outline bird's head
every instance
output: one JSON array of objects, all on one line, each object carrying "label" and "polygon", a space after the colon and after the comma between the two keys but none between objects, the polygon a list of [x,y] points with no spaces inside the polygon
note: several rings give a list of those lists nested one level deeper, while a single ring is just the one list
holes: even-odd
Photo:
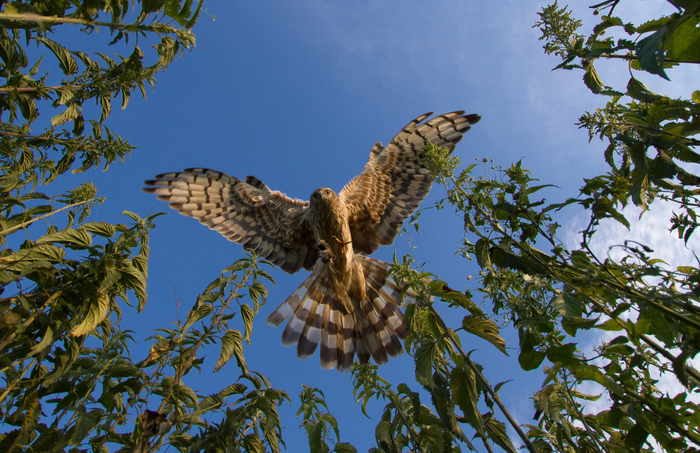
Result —
[{"label": "bird's head", "polygon": [[312,193],[310,201],[311,205],[320,204],[326,204],[331,203],[338,199],[337,195],[332,189],[328,188],[319,188]]}]

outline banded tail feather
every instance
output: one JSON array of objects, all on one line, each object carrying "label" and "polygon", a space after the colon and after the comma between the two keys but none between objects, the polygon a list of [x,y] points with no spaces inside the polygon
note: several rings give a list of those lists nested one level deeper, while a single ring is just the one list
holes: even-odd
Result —
[{"label": "banded tail feather", "polygon": [[[266,319],[269,325],[278,326],[289,319],[282,336],[282,344],[286,346],[297,345],[297,356],[302,359],[310,357],[320,344],[320,359],[322,367],[328,369],[350,369],[356,357],[359,363],[366,363],[372,358],[376,364],[380,365],[404,352],[401,340],[405,338],[408,332],[403,320],[401,290],[394,280],[388,277],[388,263],[361,255],[355,255],[354,259],[360,263],[365,276],[366,296],[362,301],[349,296],[346,302],[332,292],[330,285],[330,269],[320,259],[313,273]],[[416,295],[409,291],[407,303]]]}]

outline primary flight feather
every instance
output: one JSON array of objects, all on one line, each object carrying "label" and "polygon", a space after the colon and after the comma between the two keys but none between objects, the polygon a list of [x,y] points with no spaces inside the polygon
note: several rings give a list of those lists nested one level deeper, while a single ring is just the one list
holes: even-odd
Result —
[{"label": "primary flight feather", "polygon": [[480,116],[457,111],[441,115],[426,121],[433,112],[422,115],[409,123],[385,147],[379,142],[372,148],[369,159],[362,172],[337,193],[328,188],[317,189],[311,195],[310,202],[292,199],[277,191],[273,191],[255,177],[249,176],[244,181],[217,171],[199,168],[158,175],[155,179],[146,181],[144,191],[153,193],[184,215],[193,217],[230,240],[241,244],[289,273],[294,273],[303,268],[312,272],[299,288],[268,317],[268,323],[277,326],[289,318],[281,339],[284,345],[297,345],[297,356],[304,359],[312,355],[320,343],[320,364],[325,368],[349,369],[355,360],[365,364],[371,356],[378,365],[403,352],[401,341],[407,334],[401,310],[402,302],[400,287],[388,276],[388,263],[367,257],[381,245],[390,245],[397,234],[397,229],[414,211],[430,190],[432,178],[423,161],[422,150],[431,143],[451,151]]}]

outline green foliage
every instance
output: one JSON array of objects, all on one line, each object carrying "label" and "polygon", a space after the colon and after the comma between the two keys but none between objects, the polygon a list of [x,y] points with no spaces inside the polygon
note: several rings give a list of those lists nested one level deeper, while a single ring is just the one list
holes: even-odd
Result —
[{"label": "green foliage", "polygon": [[[473,178],[468,170],[447,180],[448,200],[463,215],[466,233],[478,238],[475,244],[465,240],[464,255],[475,256],[481,268],[481,289],[492,303],[495,313],[505,315],[518,330],[520,341],[519,363],[524,370],[537,369],[547,358],[546,378],[542,389],[534,396],[539,422],[528,434],[537,449],[609,451],[641,451],[650,436],[667,451],[685,451],[700,440],[695,430],[697,419],[694,403],[686,400],[688,394],[700,385],[700,373],[686,362],[698,352],[696,340],[700,337],[700,316],[696,280],[699,270],[691,265],[669,270],[662,261],[650,257],[651,249],[641,244],[629,243],[621,247],[624,256],[621,260],[601,259],[588,247],[594,231],[588,230],[580,249],[570,250],[555,236],[559,226],[550,216],[553,211],[584,203],[578,198],[559,204],[546,204],[543,198],[534,199],[545,186],[536,184],[519,162],[507,169],[492,168],[499,179]],[[585,395],[575,388],[585,382],[596,383],[611,400],[611,407],[593,415],[584,415],[582,402],[596,400],[599,396]],[[578,346],[577,333],[600,331],[617,332],[615,339],[600,342],[591,353]],[[688,391],[670,396],[656,387],[656,373],[673,373]],[[437,354],[431,361],[435,367],[442,363]],[[539,250],[540,244],[546,244],[548,251]]]},{"label": "green foliage", "polygon": [[[608,0],[593,7],[602,19],[587,39],[576,33],[582,22],[572,18],[569,11],[555,3],[543,9],[537,26],[542,31],[545,53],[558,55],[564,61],[556,68],[585,70],[584,81],[591,91],[611,98],[604,107],[581,115],[578,125],[588,130],[591,139],[597,137],[608,143],[604,156],[611,169],[610,174],[589,182],[583,190],[589,197],[581,202],[591,210],[593,222],[610,216],[626,225],[620,210],[628,204],[630,195],[633,203],[645,210],[656,197],[675,202],[683,212],[671,217],[671,229],[687,242],[697,226],[694,197],[699,193],[700,178],[691,166],[700,163],[700,155],[695,151],[700,141],[694,137],[700,132],[700,109],[694,93],[688,93],[689,99],[674,99],[653,92],[634,76],[633,70],[648,72],[670,80],[665,69],[682,64],[700,64],[700,9],[697,2],[672,2],[678,12],[637,26],[612,15],[620,0]],[[595,70],[595,62],[600,58],[617,60],[625,63],[630,74],[628,86],[613,88],[605,85]],[[617,39],[606,34],[618,30],[624,35]]]},{"label": "green foliage", "polygon": [[[327,453],[333,451],[339,453],[356,453],[357,451],[351,444],[344,442],[340,442],[340,435],[336,418],[329,413],[324,394],[321,390],[303,385],[303,390],[300,394],[301,405],[297,413],[297,417],[303,414],[303,420],[302,425],[306,430],[309,441],[309,451],[314,452]],[[328,443],[328,441],[336,444],[332,451]],[[331,429],[336,440],[329,439]]]},{"label": "green foliage", "polygon": [[[3,169],[1,184],[6,191],[17,189],[28,183],[34,186],[48,183],[78,164],[72,172],[81,172],[105,163],[104,168],[130,154],[134,147],[104,125],[111,112],[113,99],[121,96],[121,107],[126,108],[132,93],[137,90],[145,97],[147,85],[153,88],[156,74],[164,70],[180,53],[194,45],[194,36],[190,30],[197,19],[202,2],[198,2],[196,12],[191,12],[192,0],[187,0],[180,7],[180,0],[144,2],[135,24],[124,23],[131,1],[116,0],[104,3],[79,2],[16,2],[5,4],[0,17],[0,77],[7,82],[0,88],[0,110],[9,114],[8,120],[0,123],[0,165]],[[154,46],[154,55],[148,57],[136,44],[128,56],[118,56],[119,62],[102,53],[90,55],[78,50],[70,50],[50,38],[52,29],[63,24],[80,27],[89,34],[95,33],[101,28],[107,28],[113,35],[112,44],[122,41],[126,44],[131,36],[155,37],[159,40]],[[54,111],[49,126],[41,134],[33,131],[39,116],[39,106],[48,103]],[[22,42],[38,46],[45,53],[34,62],[30,62]],[[84,107],[93,102],[101,107],[99,117],[91,119],[85,117]],[[102,22],[97,20],[101,13],[111,16],[111,22]],[[57,65],[63,77],[54,79],[53,65]],[[166,22],[174,18],[182,27],[176,28]],[[47,7],[56,15],[44,15]]]},{"label": "green foliage", "polygon": [[[124,159],[135,148],[106,126],[114,98],[120,97],[124,109],[135,89],[145,96],[146,85],[153,87],[154,77],[195,41],[190,29],[195,23],[203,2],[172,0],[136,3],[118,0],[105,2],[15,2],[2,4],[0,37],[0,109],[4,114],[0,129],[0,285],[3,296],[0,300],[0,421],[5,428],[0,436],[0,451],[108,450],[116,445],[125,451],[156,451],[165,443],[180,451],[281,451],[281,426],[276,408],[289,398],[285,392],[272,388],[267,378],[246,368],[243,343],[250,340],[254,318],[267,295],[262,282],[271,278],[254,257],[238,260],[204,290],[185,320],[157,331],[148,357],[135,363],[129,351],[133,343],[130,332],[119,328],[125,303],[141,311],[147,302],[148,238],[157,214],[142,218],[132,212],[123,212],[128,223],[87,222],[92,210],[102,203],[92,182],[52,197],[37,190],[68,171],[80,172]],[[79,26],[89,34],[105,28],[112,33],[114,43],[128,44],[129,37],[156,38],[150,57],[135,45],[127,56],[114,60],[99,52],[93,55],[68,49],[50,38],[54,26]],[[220,344],[221,352],[213,367],[218,370],[234,358],[242,376],[211,395],[198,395],[186,382],[191,369],[202,369],[204,345]],[[52,113],[45,131],[35,132],[41,110]],[[31,63],[23,45],[36,45],[44,54]],[[86,118],[84,108],[93,102],[100,106],[98,118]],[[130,7],[138,9],[135,23],[124,23]],[[230,325],[237,312],[241,314],[242,329]],[[59,68],[59,79],[48,80],[55,68]]]}]

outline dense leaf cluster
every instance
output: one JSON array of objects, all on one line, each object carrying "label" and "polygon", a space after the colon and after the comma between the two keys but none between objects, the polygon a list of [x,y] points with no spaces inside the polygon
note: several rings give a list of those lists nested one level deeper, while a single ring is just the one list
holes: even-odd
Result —
[{"label": "dense leaf cluster", "polygon": [[[541,20],[536,24],[542,32],[546,52],[561,57],[563,61],[557,68],[583,70],[585,83],[592,92],[611,98],[604,107],[580,116],[579,126],[588,130],[591,139],[596,137],[608,142],[604,158],[611,168],[610,174],[589,182],[583,190],[590,196],[586,207],[592,210],[596,219],[611,217],[629,226],[619,209],[627,204],[630,197],[633,203],[643,209],[657,196],[676,203],[681,211],[670,219],[672,227],[686,242],[697,226],[695,195],[699,194],[700,178],[691,167],[700,162],[700,155],[696,150],[700,142],[696,137],[700,131],[700,90],[688,94],[688,99],[674,99],[651,91],[635,76],[633,71],[643,71],[669,79],[666,70],[675,66],[700,64],[700,5],[695,1],[670,1],[677,10],[674,14],[636,25],[615,16],[614,11],[620,0],[608,0],[592,7],[602,18],[588,38],[576,33],[582,21],[572,19],[571,12],[555,3],[545,8],[539,13]],[[601,59],[614,59],[629,65],[630,77],[626,87],[611,87],[604,84],[594,65]],[[623,37],[616,39],[608,34],[620,33]]]},{"label": "dense leaf cluster", "polygon": [[[131,333],[119,328],[125,303],[142,310],[147,301],[148,239],[156,214],[144,218],[127,211],[128,225],[86,221],[92,209],[102,202],[91,182],[57,196],[49,197],[40,190],[68,171],[80,172],[102,165],[106,167],[130,154],[134,147],[105,126],[115,98],[119,98],[124,109],[135,90],[144,96],[158,74],[195,41],[191,29],[199,15],[203,2],[172,0],[136,3],[124,0],[72,2],[19,1],[2,4],[0,35],[0,216],[0,374],[0,451],[60,451],[72,449],[155,451],[165,442],[180,450],[218,450],[279,451],[281,427],[276,408],[289,396],[272,388],[265,376],[247,370],[242,344],[250,339],[253,319],[267,292],[260,281],[270,278],[254,258],[240,260],[222,273],[201,295],[185,320],[155,333],[150,354],[138,362],[130,355]],[[213,343],[221,344],[217,370],[234,357],[244,377],[212,395],[198,395],[182,381],[185,374],[202,364],[202,346]],[[113,45],[134,43],[127,56],[115,60],[103,53],[90,54],[66,48],[52,38],[52,31],[59,25],[78,27],[88,34],[104,28],[113,34]],[[235,313],[242,318],[243,332],[228,325]],[[144,53],[139,43],[152,43],[153,51]],[[92,105],[98,106],[96,117],[88,117]],[[40,112],[51,115],[50,121],[40,121]],[[57,80],[49,79],[57,67],[61,75]]]}]

